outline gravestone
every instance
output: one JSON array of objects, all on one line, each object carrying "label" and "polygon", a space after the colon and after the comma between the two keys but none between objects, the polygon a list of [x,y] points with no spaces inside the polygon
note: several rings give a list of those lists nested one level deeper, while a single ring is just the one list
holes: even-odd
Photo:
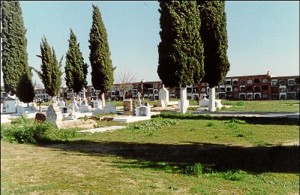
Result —
[{"label": "gravestone", "polygon": [[88,104],[86,96],[86,92],[87,90],[85,88],[81,91],[83,91],[83,98],[81,104],[79,108],[80,112],[84,112],[82,113],[86,112],[90,112],[91,110],[90,111],[90,106]]},{"label": "gravestone", "polygon": [[92,104],[94,109],[95,108],[98,109],[96,108],[102,109],[103,108],[102,103],[102,101],[97,99],[98,100],[93,100]]},{"label": "gravestone", "polygon": [[160,89],[159,94],[159,98],[161,106],[162,108],[163,106],[163,108],[167,106],[169,102],[169,92],[164,86],[163,84],[163,87]]},{"label": "gravestone", "polygon": [[115,115],[116,111],[116,107],[111,104],[112,103],[107,103],[104,109],[104,112],[107,113],[114,113]]},{"label": "gravestone", "polygon": [[204,95],[202,100],[199,101],[199,106],[202,107],[208,107],[209,105],[209,101],[206,97],[206,95]]},{"label": "gravestone", "polygon": [[72,103],[70,104],[68,108],[74,112],[79,112],[79,108],[76,101],[75,97],[74,95]]},{"label": "gravestone", "polygon": [[138,106],[135,110],[135,115],[138,116],[143,116],[151,118],[151,114],[150,116],[151,111],[150,106],[146,106],[140,105],[142,106]]},{"label": "gravestone", "polygon": [[142,105],[141,97],[141,93],[139,92],[137,93],[138,99],[138,103],[137,101],[139,107],[140,106]]},{"label": "gravestone", "polygon": [[223,106],[221,102],[221,100],[215,100],[215,105],[217,109],[221,109]]},{"label": "gravestone", "polygon": [[13,113],[17,112],[17,100],[15,98],[11,97],[7,97],[4,99],[2,111],[4,113]]},{"label": "gravestone", "polygon": [[126,115],[132,115],[133,113],[133,104],[132,106],[133,103],[131,97],[130,99],[126,99],[123,101],[124,113]]},{"label": "gravestone", "polygon": [[98,115],[105,113],[105,110],[103,109],[103,105],[101,100],[99,100],[98,95],[100,93],[96,92],[95,95],[96,93],[96,100],[94,102],[94,108],[96,108],[93,112],[92,114],[93,116]]},{"label": "gravestone", "polygon": [[63,99],[64,98],[60,98],[60,99],[57,103],[57,105],[61,108],[66,106],[66,104]]},{"label": "gravestone", "polygon": [[180,111],[182,114],[186,113],[187,109],[189,106],[189,101],[187,99],[187,88],[185,87],[181,87],[180,90],[180,100],[178,101],[178,105],[180,109]]},{"label": "gravestone", "polygon": [[54,102],[53,104],[51,104],[48,108],[46,112],[46,119],[47,121],[56,123],[56,124],[62,121],[63,117],[60,109]]}]

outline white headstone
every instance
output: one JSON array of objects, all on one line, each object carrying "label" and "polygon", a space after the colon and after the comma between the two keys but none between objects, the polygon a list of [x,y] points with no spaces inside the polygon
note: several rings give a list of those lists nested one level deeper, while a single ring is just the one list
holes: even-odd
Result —
[{"label": "white headstone", "polygon": [[107,103],[104,109],[105,113],[116,113],[116,107],[111,104],[112,103]]},{"label": "white headstone", "polygon": [[221,104],[221,100],[215,100],[215,105],[217,109],[220,109],[224,106]]},{"label": "white headstone", "polygon": [[88,106],[88,105],[86,97],[86,91],[87,91],[84,87],[82,91],[83,91],[83,97],[82,101],[81,106]]},{"label": "white headstone", "polygon": [[186,113],[187,109],[189,106],[189,101],[187,99],[187,88],[185,87],[181,87],[180,90],[180,99],[178,103],[179,107],[180,107],[180,111],[182,114]]},{"label": "white headstone", "polygon": [[65,107],[66,105],[67,104],[63,101],[62,97],[58,102],[57,105],[60,107]]},{"label": "white headstone", "polygon": [[[163,87],[160,89],[159,94],[159,99],[160,101],[164,101],[164,104],[165,106],[168,105],[169,101],[169,92],[164,86],[163,84]],[[163,103],[162,106],[163,108]]]},{"label": "white headstone", "polygon": [[54,102],[53,104],[51,104],[48,108],[46,112],[46,120],[51,122],[58,123],[56,122],[61,122],[63,117],[60,109]]},{"label": "white headstone", "polygon": [[79,108],[76,101],[75,97],[73,97],[73,101],[72,102],[69,106],[69,109],[73,111],[74,112],[79,112]]},{"label": "white headstone", "polygon": [[15,99],[11,97],[7,97],[9,98],[5,98],[3,104],[2,112],[5,113],[13,113],[17,112],[17,103],[16,99]]},{"label": "white headstone", "polygon": [[151,112],[150,106],[137,106],[139,107],[135,108],[135,112],[136,116],[140,116],[151,117],[150,112],[151,114],[150,110]]},{"label": "white headstone", "polygon": [[200,108],[201,107],[208,107],[209,103],[209,101],[206,97],[206,94],[203,99],[199,101]]},{"label": "white headstone", "polygon": [[142,104],[142,102],[140,98],[141,98],[141,93],[139,92],[137,93],[138,99],[138,106],[141,106]]}]

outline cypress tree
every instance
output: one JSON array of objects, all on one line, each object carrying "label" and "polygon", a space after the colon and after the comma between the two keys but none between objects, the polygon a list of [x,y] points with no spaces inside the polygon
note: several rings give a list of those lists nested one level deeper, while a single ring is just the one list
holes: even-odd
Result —
[{"label": "cypress tree", "polygon": [[204,67],[205,75],[203,78],[202,82],[207,82],[211,88],[216,86],[226,78],[226,75],[229,70],[230,66],[227,55],[228,42],[227,35],[226,24],[225,1],[206,1],[198,0],[197,2],[199,6],[200,13],[201,25],[200,32],[204,46],[204,57],[205,55],[204,63]]},{"label": "cypress tree", "polygon": [[225,5],[225,1],[222,0],[218,1],[202,1],[198,0],[197,2],[199,6],[201,23],[200,33],[204,44],[204,55],[205,57],[204,64],[205,75],[202,82],[207,82],[210,88],[209,95],[209,111],[215,111],[215,87],[226,78],[226,75],[229,70],[230,66],[227,55],[228,42],[227,38],[226,21]]},{"label": "cypress tree", "polygon": [[26,32],[23,21],[22,12],[19,1],[1,1],[1,7],[3,19],[2,28],[2,68],[4,84],[5,91],[13,96],[16,92],[17,86],[21,78],[22,74],[26,73],[31,78],[28,62],[28,55],[26,49],[27,45]]},{"label": "cypress tree", "polygon": [[103,104],[105,105],[105,100],[104,93],[108,91],[113,85],[114,79],[113,74],[115,69],[112,64],[110,57],[110,52],[108,42],[106,29],[102,20],[102,17],[99,8],[93,4],[93,14],[92,19],[93,17],[92,25],[89,36],[90,36],[89,43],[91,44],[89,45],[90,53],[89,58],[92,70],[91,75],[92,83],[93,87],[97,90],[101,90],[101,96]]},{"label": "cypress tree", "polygon": [[46,37],[44,37],[40,46],[41,51],[41,55],[37,57],[40,57],[42,61],[41,68],[41,72],[37,72],[40,77],[44,85],[47,94],[53,97],[57,96],[61,86],[61,78],[62,74],[61,67],[61,63],[63,58],[61,58],[60,62],[57,61],[55,51],[53,47],[51,48],[48,43]]},{"label": "cypress tree", "polygon": [[201,24],[199,18],[199,12],[196,1],[160,1],[160,7],[159,12],[161,13],[160,22],[161,31],[160,32],[161,41],[158,46],[159,58],[159,64],[157,70],[158,75],[166,87],[186,87],[186,85],[190,85],[197,84],[204,75],[203,64],[203,47],[199,31]]},{"label": "cypress tree", "polygon": [[77,39],[74,33],[71,28],[70,32],[69,45],[69,50],[67,51],[66,58],[65,74],[66,74],[65,78],[66,84],[68,88],[74,90],[75,93],[79,93],[87,84],[86,79],[88,65],[84,63],[84,59],[81,52],[79,47],[79,43],[77,43]]},{"label": "cypress tree", "polygon": [[32,102],[35,96],[34,87],[30,78],[28,74],[24,73],[21,77],[17,86],[16,93],[17,96],[20,100],[21,101],[25,103],[29,103]]}]

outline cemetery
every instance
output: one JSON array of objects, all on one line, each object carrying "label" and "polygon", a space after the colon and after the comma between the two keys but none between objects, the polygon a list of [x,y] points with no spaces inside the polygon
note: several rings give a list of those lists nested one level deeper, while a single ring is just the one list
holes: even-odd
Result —
[{"label": "cemetery", "polygon": [[[114,11],[118,6],[105,1],[107,8],[102,16],[98,2],[84,2],[80,6],[75,2],[66,6],[63,2],[53,10],[51,2],[33,11],[33,4],[16,1],[2,1],[0,7],[4,14],[1,20],[2,68],[1,100],[1,194],[279,194],[297,194],[299,190],[299,95],[300,88],[299,76],[273,76],[270,71],[261,75],[227,76],[232,65],[241,58],[247,63],[260,64],[256,60],[261,58],[256,51],[247,52],[248,59],[242,55],[247,44],[237,41],[238,51],[228,54],[227,15],[224,1],[174,1],[138,2],[125,5],[136,5],[135,9],[123,15],[123,9]],[[31,21],[24,23],[21,7],[25,8],[26,20],[38,19],[34,23],[42,33],[42,37],[32,36],[32,32],[36,33]],[[153,7],[159,16],[154,27],[153,16]],[[158,35],[161,41],[153,44],[152,35]],[[137,28],[135,22],[141,22],[147,29]],[[119,22],[115,29],[110,17]],[[55,19],[44,26],[40,21]],[[86,29],[87,21],[91,22],[88,35]],[[87,6],[92,11],[86,20]],[[67,31],[69,40],[61,40]],[[129,68],[129,72],[121,71],[122,67]],[[32,52],[36,45],[40,53]],[[113,44],[111,53],[108,37]],[[126,17],[134,13],[130,22]],[[160,79],[145,81],[156,76]],[[32,40],[40,39],[39,45]],[[246,42],[248,36],[241,36]],[[251,53],[257,54],[252,60]],[[37,17],[41,13],[49,15]],[[110,23],[108,30],[104,25]],[[160,26],[155,33],[151,31]],[[290,51],[286,50],[287,59]],[[138,75],[133,73],[138,68]],[[155,45],[155,49],[147,46]],[[257,30],[260,26],[253,25]],[[74,13],[79,13],[75,19]],[[37,57],[37,62],[31,60]]]}]

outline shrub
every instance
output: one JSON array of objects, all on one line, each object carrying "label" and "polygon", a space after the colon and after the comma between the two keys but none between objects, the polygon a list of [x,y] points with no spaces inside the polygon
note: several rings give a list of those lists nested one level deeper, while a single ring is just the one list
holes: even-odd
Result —
[{"label": "shrub", "polygon": [[210,168],[206,167],[203,165],[199,163],[197,163],[193,165],[189,165],[185,167],[184,172],[186,174],[190,175],[197,176],[197,177],[202,175],[203,174],[212,174],[213,172],[214,171]]},{"label": "shrub", "polygon": [[141,123],[131,125],[130,128],[138,130],[151,130],[160,129],[165,126],[167,126],[176,125],[178,122],[178,120],[174,119],[165,119],[161,120],[151,120]]},{"label": "shrub", "polygon": [[20,143],[30,143],[34,144],[39,143],[46,143],[56,141],[64,141],[77,136],[78,135],[76,131],[74,130],[69,130],[57,129],[55,125],[52,123],[44,122],[46,123],[39,123],[32,125],[31,125],[27,123],[18,123],[11,125],[7,126],[3,126],[2,130],[1,131],[1,139],[6,141]]},{"label": "shrub", "polygon": [[233,170],[235,171],[229,171],[222,173],[221,174],[222,177],[227,180],[235,181],[239,181],[243,179],[245,177],[246,173],[242,171],[238,170],[239,171]]}]

